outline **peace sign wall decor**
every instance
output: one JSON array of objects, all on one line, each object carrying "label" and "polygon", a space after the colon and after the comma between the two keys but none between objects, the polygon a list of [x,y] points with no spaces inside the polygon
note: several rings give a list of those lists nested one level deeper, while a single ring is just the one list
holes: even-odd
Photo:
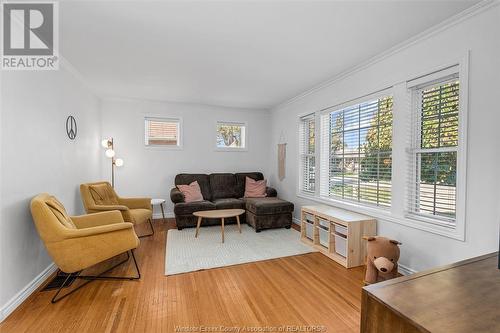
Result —
[{"label": "peace sign wall decor", "polygon": [[76,119],[72,116],[70,114],[66,120],[66,131],[67,135],[70,140],[75,140],[77,136],[77,124]]}]

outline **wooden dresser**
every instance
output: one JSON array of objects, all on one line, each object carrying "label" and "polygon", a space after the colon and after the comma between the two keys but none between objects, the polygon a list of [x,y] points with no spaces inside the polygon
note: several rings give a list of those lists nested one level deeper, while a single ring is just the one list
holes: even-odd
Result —
[{"label": "wooden dresser", "polygon": [[418,332],[468,333],[491,332],[500,332],[500,271],[498,267],[498,252],[467,260],[443,267],[411,275],[364,287],[362,293],[362,307],[361,332],[379,333]]}]

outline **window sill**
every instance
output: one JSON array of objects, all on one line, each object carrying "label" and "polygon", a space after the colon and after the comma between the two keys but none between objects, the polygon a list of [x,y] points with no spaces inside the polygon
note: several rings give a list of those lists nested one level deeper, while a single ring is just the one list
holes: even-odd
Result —
[{"label": "window sill", "polygon": [[215,151],[218,152],[247,152],[248,150],[248,148],[215,148]]},{"label": "window sill", "polygon": [[358,213],[371,216],[385,221],[428,232],[464,242],[465,240],[465,233],[463,228],[453,228],[441,226],[427,222],[404,216],[399,217],[392,215],[388,209],[380,208],[376,208],[328,198],[309,195],[300,192],[297,193],[297,197],[336,207],[348,210]]},{"label": "window sill", "polygon": [[408,214],[398,223],[406,226],[425,231],[443,236],[464,242],[465,240],[465,231],[457,226],[453,227],[437,224],[443,221],[439,220],[435,220],[438,222],[434,223],[432,218],[421,218]]},{"label": "window sill", "polygon": [[150,150],[155,150],[164,151],[162,150],[169,151],[176,151],[183,150],[183,146],[171,146],[163,145],[165,146],[159,145],[144,145],[145,149]]}]

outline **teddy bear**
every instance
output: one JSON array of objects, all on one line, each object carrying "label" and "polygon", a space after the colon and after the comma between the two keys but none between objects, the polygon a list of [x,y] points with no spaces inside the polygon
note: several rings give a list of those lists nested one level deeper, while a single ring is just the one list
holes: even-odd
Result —
[{"label": "teddy bear", "polygon": [[403,244],[401,242],[384,237],[376,236],[366,236],[362,238],[367,240],[367,257],[366,264],[365,285],[366,285],[394,278],[398,276],[398,260],[400,255],[399,245]]}]

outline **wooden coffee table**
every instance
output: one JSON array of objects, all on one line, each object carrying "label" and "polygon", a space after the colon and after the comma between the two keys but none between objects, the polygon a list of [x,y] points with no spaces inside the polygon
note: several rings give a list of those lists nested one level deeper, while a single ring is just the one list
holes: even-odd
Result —
[{"label": "wooden coffee table", "polygon": [[236,217],[239,231],[241,234],[241,229],[240,220],[239,216],[246,212],[242,209],[222,209],[218,210],[197,211],[192,214],[198,217],[195,237],[197,238],[202,219],[205,218],[216,218],[214,219],[221,218],[221,225],[222,243],[224,243],[224,222],[226,218]]}]

